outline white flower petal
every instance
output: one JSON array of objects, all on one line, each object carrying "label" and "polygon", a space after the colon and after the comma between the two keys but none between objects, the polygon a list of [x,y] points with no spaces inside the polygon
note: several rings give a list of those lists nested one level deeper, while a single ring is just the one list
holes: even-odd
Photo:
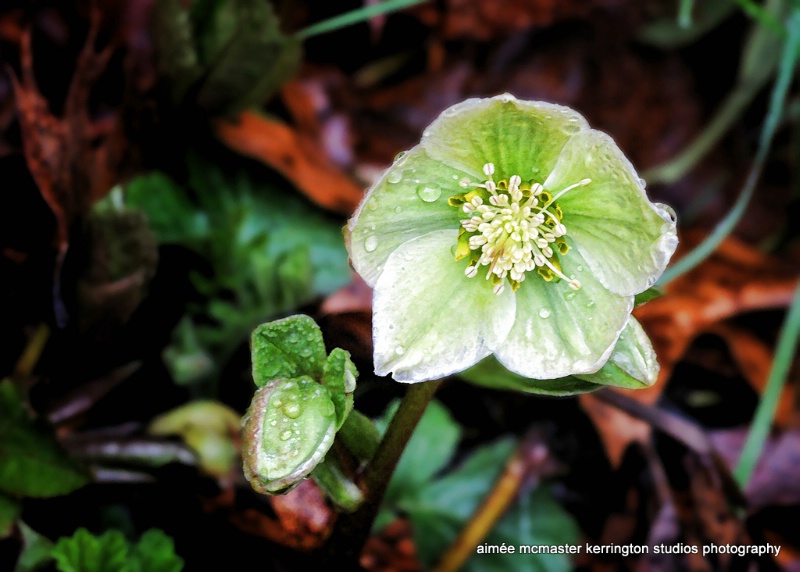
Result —
[{"label": "white flower petal", "polygon": [[507,177],[516,174],[526,181],[532,179],[541,182],[553,168],[564,145],[573,134],[589,128],[586,120],[571,108],[550,103],[519,100],[508,94],[486,99],[469,99],[446,110],[425,131],[421,144],[432,158],[474,175],[476,179],[483,180],[481,169],[485,163],[493,163],[497,169]]},{"label": "white flower petal", "polygon": [[493,294],[491,283],[482,277],[468,278],[464,275],[466,261],[454,262],[451,248],[456,244],[457,230],[436,231],[404,243],[390,255],[376,285],[373,303],[373,328],[375,372],[379,375],[393,374],[394,379],[404,382],[419,382],[439,378],[466,369],[490,354],[506,337],[514,322],[515,302],[509,287],[500,295]]},{"label": "white flower petal", "polygon": [[676,227],[674,215],[669,208],[649,201],[644,190],[644,183],[610,137],[593,129],[575,134],[565,146],[554,169],[543,185],[554,192],[587,178],[592,179],[589,184],[571,190],[557,200],[565,215],[562,222],[592,271],[606,288],[621,295],[632,295],[646,290],[660,277],[677,245]]},{"label": "white flower petal", "polygon": [[633,297],[617,295],[604,288],[593,275],[578,251],[571,249],[561,260],[562,270],[569,277],[574,277],[580,281],[582,287],[575,292],[564,279],[557,283],[545,281],[535,274],[529,274],[516,293],[516,320],[508,337],[495,352],[496,357],[507,369],[526,377],[536,379],[553,379],[581,373],[595,372],[607,361],[633,307]]},{"label": "white flower petal", "polygon": [[372,187],[348,223],[348,249],[353,266],[366,282],[373,288],[387,259],[402,243],[436,230],[455,229],[459,227],[461,211],[448,205],[448,198],[464,191],[457,183],[465,174],[430,158],[421,147],[417,146],[396,161]]}]

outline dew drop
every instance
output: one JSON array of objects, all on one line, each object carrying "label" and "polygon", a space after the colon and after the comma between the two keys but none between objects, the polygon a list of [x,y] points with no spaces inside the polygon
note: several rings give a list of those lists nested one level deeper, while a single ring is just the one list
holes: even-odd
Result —
[{"label": "dew drop", "polygon": [[551,313],[548,309],[544,308],[542,308],[539,312],[539,317],[543,319],[548,319],[551,314]]},{"label": "dew drop", "polygon": [[579,265],[577,268],[577,270],[578,272],[582,272],[584,269],[582,265]]},{"label": "dew drop", "polygon": [[367,203],[367,209],[371,211],[375,211],[378,208],[377,201],[373,199]]},{"label": "dew drop", "polygon": [[394,210],[395,210],[395,213],[400,213],[402,212],[402,208],[401,206],[397,206]]},{"label": "dew drop", "polygon": [[398,170],[394,170],[387,174],[386,180],[390,183],[393,184],[399,183],[403,179],[403,175],[402,171]]},{"label": "dew drop", "polygon": [[418,196],[422,201],[430,203],[435,201],[439,198],[441,194],[441,190],[438,184],[434,183],[428,183],[419,185],[416,189],[416,192]]},{"label": "dew drop", "polygon": [[591,300],[587,302],[586,307],[587,308],[592,308],[595,306],[595,302],[592,300]]},{"label": "dew drop", "polygon": [[568,301],[572,300],[576,296],[576,292],[571,290],[570,291],[564,293],[564,299]]},{"label": "dew drop", "polygon": [[367,252],[372,252],[376,249],[378,244],[378,238],[374,235],[370,235],[372,236],[367,237],[364,244],[364,247]]},{"label": "dew drop", "polygon": [[278,399],[276,399],[271,403],[273,403],[273,407],[278,408],[280,408],[283,404],[282,400]]},{"label": "dew drop", "polygon": [[291,438],[292,434],[292,430],[284,430],[280,435],[280,439],[283,441],[287,441]]},{"label": "dew drop", "polygon": [[299,417],[301,408],[299,404],[295,403],[290,403],[285,405],[283,409],[284,414],[291,419],[295,419]]},{"label": "dew drop", "polygon": [[270,426],[275,427],[277,424],[277,420],[273,420],[270,422]]},{"label": "dew drop", "polygon": [[402,346],[397,346],[395,349],[395,353],[398,355],[403,355],[405,352],[405,348]]},{"label": "dew drop", "polygon": [[394,162],[396,162],[403,158],[406,154],[406,151],[401,151],[396,154],[394,158]]},{"label": "dew drop", "polygon": [[459,180],[459,178],[460,178],[458,174],[453,174],[452,177],[453,180]]}]

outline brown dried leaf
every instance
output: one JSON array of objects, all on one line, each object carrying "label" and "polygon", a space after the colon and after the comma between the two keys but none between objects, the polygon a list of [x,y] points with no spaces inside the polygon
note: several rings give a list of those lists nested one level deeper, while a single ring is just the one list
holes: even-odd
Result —
[{"label": "brown dried leaf", "polygon": [[252,534],[258,535],[295,550],[310,551],[320,547],[326,538],[330,535],[335,519],[335,514],[325,502],[325,497],[313,481],[305,480],[289,493],[268,498],[277,517],[273,518],[255,509],[249,509],[231,514],[231,521],[241,529]]},{"label": "brown dried leaf", "polygon": [[314,202],[325,208],[338,213],[348,215],[353,212],[363,196],[363,191],[327,158],[317,141],[295,130],[287,125],[250,111],[240,113],[236,121],[221,120],[216,123],[216,131],[219,138],[232,149],[242,154],[261,161],[281,173]]},{"label": "brown dried leaf", "polygon": [[[788,306],[797,283],[796,271],[731,237],[724,241],[713,255],[702,264],[669,284],[666,295],[638,308],[634,313],[652,340],[661,368],[658,382],[648,389],[621,392],[640,402],[651,405],[658,400],[676,364],[682,357],[694,338],[720,322],[744,312]],[[587,394],[580,397],[582,407],[593,420],[603,442],[612,465],[618,466],[625,448],[632,442],[646,443],[650,438],[651,426],[612,407]],[[686,252],[701,240],[699,233],[692,233],[682,239],[681,251]]]},{"label": "brown dried leaf", "polygon": [[112,44],[97,52],[94,47],[100,27],[100,13],[96,9],[92,14],[91,26],[68,90],[63,117],[56,117],[50,111],[48,103],[39,91],[33,73],[33,58],[30,28],[23,32],[20,44],[21,78],[11,75],[25,156],[28,167],[43,197],[54,214],[57,224],[56,244],[61,252],[66,251],[69,227],[74,219],[87,213],[93,202],[105,195],[118,178],[115,168],[124,154],[121,149],[121,124],[115,116],[100,122],[92,122],[88,114],[89,97],[92,86],[103,71],[115,48]]}]

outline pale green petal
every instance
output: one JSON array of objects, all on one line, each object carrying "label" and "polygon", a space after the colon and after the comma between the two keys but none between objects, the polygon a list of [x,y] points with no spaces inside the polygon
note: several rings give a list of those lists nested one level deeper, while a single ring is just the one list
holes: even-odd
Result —
[{"label": "pale green petal", "polygon": [[659,367],[654,349],[650,340],[637,320],[631,316],[616,345],[607,363],[597,373],[585,375],[576,375],[577,378],[597,384],[614,386],[632,389],[639,389],[653,385],[658,377]]},{"label": "pale green petal", "polygon": [[417,146],[395,162],[371,188],[348,224],[349,235],[348,248],[352,263],[355,269],[370,286],[374,286],[390,254],[403,243],[433,231],[447,229],[458,229],[461,211],[448,205],[449,197],[465,192],[458,184],[459,180],[468,174],[443,165],[429,157],[421,147]]},{"label": "pale green petal", "polygon": [[516,321],[506,340],[495,352],[496,357],[508,369],[525,377],[537,379],[552,379],[582,373],[595,372],[605,363],[611,353],[620,333],[624,328],[633,305],[633,297],[614,294],[603,287],[593,276],[577,249],[572,249],[560,259],[565,275],[578,279],[582,286],[576,291],[571,289],[564,279],[556,283],[545,281],[535,274],[529,273],[516,293]]},{"label": "pale green petal", "polygon": [[673,212],[667,207],[649,202],[644,189],[644,183],[610,137],[598,131],[591,130],[578,133],[566,144],[553,171],[544,183],[545,188],[554,193],[589,177],[592,183],[571,190],[557,200],[564,213],[563,223],[578,249],[584,256],[591,270],[605,287],[621,295],[632,295],[646,290],[660,277],[677,245],[676,226]]},{"label": "pale green petal", "polygon": [[491,283],[481,277],[467,278],[464,274],[467,261],[454,262],[451,247],[456,243],[457,229],[433,232],[402,244],[389,258],[377,282],[373,303],[373,329],[375,370],[378,375],[393,373],[394,379],[405,382],[419,382],[438,378],[466,369],[491,353],[506,337],[514,321],[514,297],[509,287],[499,297],[493,293]]},{"label": "pale green petal", "polygon": [[580,114],[566,107],[549,103],[522,101],[507,94],[488,99],[469,99],[444,111],[425,132],[421,144],[431,157],[473,176],[475,180],[483,181],[482,166],[492,162],[496,168],[496,178],[507,178],[515,174],[526,180],[543,181],[553,168],[563,147],[572,134],[588,128],[586,121]]}]

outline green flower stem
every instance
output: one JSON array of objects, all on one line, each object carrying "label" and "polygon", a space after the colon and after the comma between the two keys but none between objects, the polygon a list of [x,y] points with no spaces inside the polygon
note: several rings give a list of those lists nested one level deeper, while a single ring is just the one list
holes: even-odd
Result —
[{"label": "green flower stem", "polygon": [[760,401],[739,460],[734,472],[735,479],[744,490],[750,478],[765,444],[788,372],[793,360],[800,335],[800,286],[798,286],[791,306],[780,334],[776,351],[766,387]]},{"label": "green flower stem", "polygon": [[361,491],[343,472],[331,454],[329,454],[313,471],[312,476],[317,483],[326,493],[329,498],[341,509],[346,512],[353,512],[358,508],[363,500],[363,495]]},{"label": "green flower stem", "polygon": [[662,286],[690,270],[706,259],[733,230],[746,211],[760,176],[782,113],[786,97],[800,52],[800,10],[794,10],[788,23],[789,35],[782,54],[777,78],[770,99],[768,113],[763,126],[756,156],[742,190],[733,207],[707,238],[691,252],[665,271],[656,285]]},{"label": "green flower stem", "polygon": [[367,461],[373,458],[381,441],[381,435],[372,421],[367,417],[355,409],[352,410],[337,434],[337,438],[341,439],[346,448],[360,461]]},{"label": "green flower stem", "polygon": [[364,503],[355,513],[340,515],[335,528],[324,549],[324,559],[344,569],[357,569],[360,554],[372,527],[391,477],[408,441],[427,407],[441,383],[441,380],[410,385],[380,444],[365,471],[363,478]]},{"label": "green flower stem", "polygon": [[692,23],[692,13],[694,5],[693,0],[681,0],[678,17],[678,23],[680,27],[685,29],[691,27]]}]

